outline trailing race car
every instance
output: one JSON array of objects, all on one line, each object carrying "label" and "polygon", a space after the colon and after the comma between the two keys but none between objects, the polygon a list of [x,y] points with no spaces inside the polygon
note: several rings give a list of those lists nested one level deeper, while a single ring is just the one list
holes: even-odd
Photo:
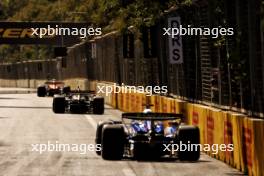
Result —
[{"label": "trailing race car", "polygon": [[[183,118],[182,114],[164,113],[156,113],[148,112],[146,113],[122,113],[122,121],[106,121],[98,124],[97,128],[95,141],[97,145],[101,145],[101,151],[97,151],[97,154],[102,156],[103,159],[110,160],[119,160],[123,158],[133,158],[139,160],[169,158],[177,158],[181,160],[196,161],[200,158],[200,145],[199,128],[195,126],[190,126],[181,124]],[[193,150],[176,150],[176,145],[195,145]]]},{"label": "trailing race car", "polygon": [[55,80],[56,79],[51,79],[53,80],[49,80],[44,83],[44,85],[42,85],[38,86],[37,91],[37,95],[40,97],[50,96],[54,96],[56,94],[61,94],[65,93],[66,94],[70,92],[70,88],[69,86],[65,86],[64,82]]},{"label": "trailing race car", "polygon": [[62,94],[54,95],[53,102],[53,112],[56,113],[65,113],[65,112],[82,114],[84,113],[103,114],[104,112],[104,98],[102,97],[96,96],[95,92],[93,91],[81,91],[80,90],[73,92],[74,91],[67,93],[69,94]]}]

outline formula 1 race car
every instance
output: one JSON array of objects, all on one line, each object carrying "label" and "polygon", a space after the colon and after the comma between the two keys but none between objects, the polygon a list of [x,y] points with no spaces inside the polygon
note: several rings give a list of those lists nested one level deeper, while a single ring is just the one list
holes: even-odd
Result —
[{"label": "formula 1 race car", "polygon": [[83,91],[77,90],[79,91],[72,91],[67,94],[62,94],[54,95],[53,100],[53,112],[56,113],[65,113],[65,112],[81,114],[85,113],[102,114],[104,113],[104,98],[102,97],[96,96],[95,92],[93,91]]},{"label": "formula 1 race car", "polygon": [[47,81],[42,85],[38,86],[37,91],[37,95],[38,97],[53,96],[56,94],[61,94],[65,93],[66,94],[70,92],[70,88],[69,86],[65,86],[64,82],[55,80],[56,79],[52,79],[52,80]]},{"label": "formula 1 race car", "polygon": [[[97,127],[95,143],[101,146],[101,151],[96,151],[97,154],[102,156],[103,159],[110,160],[119,160],[123,158],[132,158],[137,160],[162,159],[170,158],[175,159],[177,158],[184,161],[197,161],[200,156],[200,146],[199,127],[181,124],[183,116],[181,114],[165,113],[155,113],[150,112],[146,113],[122,113],[122,121],[110,121],[100,122]],[[179,150],[179,145],[189,146],[188,150]],[[191,145],[194,148],[190,148]]]}]

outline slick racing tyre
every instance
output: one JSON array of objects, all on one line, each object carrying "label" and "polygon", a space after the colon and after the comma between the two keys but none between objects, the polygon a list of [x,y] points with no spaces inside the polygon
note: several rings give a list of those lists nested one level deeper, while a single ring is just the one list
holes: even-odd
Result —
[{"label": "slick racing tyre", "polygon": [[65,86],[67,87],[63,87],[63,94],[67,94],[66,95],[70,93],[71,89],[70,86]]},{"label": "slick racing tyre", "polygon": [[37,89],[37,96],[40,97],[45,97],[47,92],[46,93],[46,89],[45,86],[39,86]]},{"label": "slick racing tyre", "polygon": [[104,112],[104,98],[102,97],[95,97],[93,101],[93,113],[96,114],[103,114]]},{"label": "slick racing tyre", "polygon": [[[102,141],[101,143],[102,135],[102,130],[104,126],[105,125],[112,124],[114,123],[110,121],[107,121],[103,122],[99,122],[97,126],[96,133],[95,144],[97,145],[101,145]],[[101,155],[101,151],[96,151],[97,155]]]},{"label": "slick racing tyre", "polygon": [[56,113],[65,113],[65,103],[66,105],[65,97],[63,96],[55,95],[53,99],[53,112]]},{"label": "slick racing tyre", "polygon": [[125,136],[124,129],[123,125],[119,124],[108,124],[110,125],[105,125],[103,126],[102,135],[102,140],[101,150],[102,148],[101,154],[103,159],[108,160],[121,160],[123,156],[124,152],[124,146]]},{"label": "slick racing tyre", "polygon": [[179,150],[178,152],[178,156],[181,161],[197,161],[200,157],[200,148],[199,143],[200,145],[200,139],[199,128],[195,126],[193,126],[181,125],[179,128],[179,134],[178,132],[179,142],[182,142],[180,143],[185,144],[191,146],[189,150],[187,149],[184,151]]}]

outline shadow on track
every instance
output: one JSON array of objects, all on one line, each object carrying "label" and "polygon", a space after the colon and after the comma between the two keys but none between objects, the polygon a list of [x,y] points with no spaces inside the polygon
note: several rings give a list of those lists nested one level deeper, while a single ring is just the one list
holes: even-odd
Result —
[{"label": "shadow on track", "polygon": [[0,100],[7,100],[20,99],[18,98],[6,97],[0,97]]},{"label": "shadow on track", "polygon": [[235,173],[230,172],[232,173],[225,173],[226,175],[237,176],[247,176],[249,174],[239,173],[233,172]]},{"label": "shadow on track", "polygon": [[15,108],[26,109],[51,109],[51,107],[36,107],[38,106],[34,107],[31,107],[27,106],[29,107],[25,106],[0,106],[0,108],[4,108],[2,109],[7,108],[12,108],[17,109]]},{"label": "shadow on track", "polygon": [[175,163],[184,163],[182,164],[187,163],[202,163],[213,162],[208,160],[203,160],[201,159],[197,161],[182,161],[177,158],[165,158],[149,159],[142,159],[140,160],[128,158],[125,158],[122,160],[127,161],[136,161],[141,163],[145,163],[145,162],[147,163],[152,162],[150,163],[160,162]]},{"label": "shadow on track", "polygon": [[24,90],[26,91],[20,90],[22,91],[0,91],[0,94],[29,94],[36,93],[36,91],[30,91]]},{"label": "shadow on track", "polygon": [[0,117],[0,119],[5,119],[10,117]]}]

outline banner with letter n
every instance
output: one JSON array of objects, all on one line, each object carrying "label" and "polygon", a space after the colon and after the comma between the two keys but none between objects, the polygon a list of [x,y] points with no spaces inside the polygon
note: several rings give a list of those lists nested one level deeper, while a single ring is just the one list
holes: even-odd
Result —
[{"label": "banner with letter n", "polygon": [[[71,46],[81,42],[80,35],[80,30],[85,28],[86,30],[90,27],[88,23],[63,22],[0,22],[0,44],[8,44],[12,45],[13,44],[17,45],[18,44],[24,44],[22,45],[28,44],[32,45],[36,44],[49,45]],[[46,30],[45,35],[41,38],[34,33],[35,31],[39,33],[41,29]],[[53,29],[53,34],[49,35],[48,33]],[[55,36],[55,31],[62,34],[56,35]],[[72,35],[75,33],[72,31],[76,31],[76,35]]]},{"label": "banner with letter n", "polygon": [[[169,60],[170,64],[181,64],[183,63],[183,59],[182,42],[182,38],[179,34],[177,35],[170,35],[168,36],[169,48]],[[171,17],[169,18],[168,19],[168,28],[171,28],[171,31],[173,28],[177,28],[179,29],[181,24],[181,20],[180,17]]]}]

